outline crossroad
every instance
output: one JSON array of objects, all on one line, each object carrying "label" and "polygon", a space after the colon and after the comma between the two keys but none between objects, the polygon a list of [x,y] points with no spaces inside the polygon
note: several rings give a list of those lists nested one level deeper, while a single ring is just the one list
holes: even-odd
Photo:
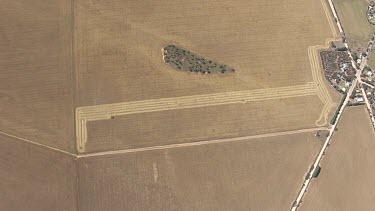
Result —
[{"label": "crossroad", "polygon": [[[303,184],[301,189],[297,196],[297,197],[290,211],[296,211],[302,201],[302,199],[305,194],[310,183],[313,178],[313,174],[318,167],[330,143],[335,130],[343,112],[343,111],[350,99],[350,97],[357,86],[358,83],[361,83],[361,78],[360,76],[366,64],[367,58],[363,58],[359,68],[357,68],[356,64],[350,52],[351,51],[347,51],[350,58],[352,62],[352,66],[356,69],[356,79],[352,83],[351,87],[348,91],[343,103],[339,109],[338,107],[338,114],[336,120],[331,128],[328,136],[311,169]],[[338,17],[334,6],[332,0],[328,0],[329,5],[337,24],[337,27],[342,35],[344,32]],[[349,49],[348,45],[345,41],[345,46]],[[363,87],[361,92],[364,92]],[[364,93],[365,99],[366,97]],[[374,120],[373,118],[372,116],[372,120]]]}]

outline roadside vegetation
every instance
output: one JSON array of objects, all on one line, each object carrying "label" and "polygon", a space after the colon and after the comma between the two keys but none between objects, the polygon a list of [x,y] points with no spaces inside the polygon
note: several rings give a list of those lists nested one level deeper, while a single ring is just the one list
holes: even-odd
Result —
[{"label": "roadside vegetation", "polygon": [[343,26],[347,40],[349,46],[352,51],[358,51],[358,50],[362,51],[366,49],[368,43],[371,39],[374,32],[375,26],[371,25],[368,21],[366,16],[369,4],[369,2],[365,0],[333,0],[338,13],[340,21]]},{"label": "roadside vegetation", "polygon": [[342,98],[337,110],[332,118],[330,122],[331,125],[334,125],[336,123],[337,119],[337,118],[339,114],[340,109],[345,101],[346,97],[347,97],[347,93],[345,93]]}]

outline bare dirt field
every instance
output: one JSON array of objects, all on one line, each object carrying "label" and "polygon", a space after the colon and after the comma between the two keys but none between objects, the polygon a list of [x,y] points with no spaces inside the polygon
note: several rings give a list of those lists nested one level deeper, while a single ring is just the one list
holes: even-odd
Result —
[{"label": "bare dirt field", "polygon": [[0,131],[8,133],[37,142],[69,151],[75,151],[74,132],[73,77],[71,69],[71,6],[68,0],[45,1],[41,0],[30,1],[22,0],[18,1],[2,0],[0,10],[0,120]]},{"label": "bare dirt field", "polygon": [[309,189],[301,206],[300,210],[331,210],[373,210],[375,195],[375,183],[374,179],[375,175],[375,134],[373,129],[365,106],[347,108],[338,126],[338,130],[333,137],[332,143],[325,156],[321,165],[322,169],[318,178],[313,181]]},{"label": "bare dirt field", "polygon": [[47,211],[51,210],[62,211],[77,211],[77,172],[75,159],[71,156],[49,150],[2,135],[0,135],[0,210],[9,211],[27,210],[30,211]]},{"label": "bare dirt field", "polygon": [[80,210],[162,210],[289,210],[309,167],[323,143],[310,132],[291,135],[206,145],[111,155],[82,158],[78,160],[80,184],[79,186]]},{"label": "bare dirt field", "polygon": [[352,51],[357,51],[358,48],[361,48],[362,51],[366,49],[368,43],[372,37],[372,36],[375,31],[375,26],[371,25],[368,21],[366,15],[369,3],[368,1],[364,0],[333,0],[336,9],[346,36],[347,40],[349,46]]},{"label": "bare dirt field", "polygon": [[[305,100],[319,102],[319,98],[315,96],[310,97],[288,98],[289,99],[261,101],[250,103],[233,104],[198,108],[182,109],[147,113],[131,114],[116,117],[113,119],[88,122],[88,138],[86,146],[86,152],[90,152],[123,149],[168,144],[191,142],[222,138],[247,136],[257,134],[261,134],[279,131],[284,131],[316,127],[314,123],[316,117],[320,114],[322,106],[310,105],[305,105]],[[284,111],[289,109],[293,111],[293,115]]]},{"label": "bare dirt field", "polygon": [[[232,91],[303,84],[312,80],[310,63],[307,50],[309,46],[324,45],[326,40],[333,36],[322,5],[314,0],[298,1],[291,0],[283,1],[214,1],[157,1],[84,1],[76,1],[76,49],[77,53],[76,68],[79,83],[77,89],[79,95],[78,106],[92,105],[166,97],[183,96],[216,92]],[[236,68],[236,74],[225,76],[210,76],[194,75],[175,71],[163,62],[161,48],[171,42],[210,58],[217,60]],[[278,17],[271,15],[270,11]]]}]

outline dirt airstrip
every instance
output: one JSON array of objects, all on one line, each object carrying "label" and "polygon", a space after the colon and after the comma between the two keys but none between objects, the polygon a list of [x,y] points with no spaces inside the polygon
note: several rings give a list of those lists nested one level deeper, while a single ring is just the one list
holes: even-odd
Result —
[{"label": "dirt airstrip", "polygon": [[[319,101],[318,96],[311,96],[297,99],[291,98],[278,100],[256,101],[258,102],[211,106],[198,108],[194,108],[171,110],[156,112],[138,113],[120,116],[108,120],[90,121],[87,126],[88,132],[88,137],[86,145],[86,152],[93,152],[111,150],[116,150],[166,144],[183,143],[233,137],[238,137],[250,135],[317,127],[314,125],[315,117],[321,113],[321,107],[312,105],[305,106],[305,100],[314,101]],[[294,109],[293,116],[283,111],[288,109]],[[305,113],[308,109],[309,115]],[[275,109],[274,105],[278,105]]]},{"label": "dirt airstrip", "polygon": [[[127,116],[136,110],[141,113],[166,110],[179,109],[184,113],[189,111],[181,109],[211,106],[207,110],[221,112],[218,105],[233,104],[237,106],[236,110],[240,110],[242,101],[251,104],[261,101],[284,98],[290,98],[289,104],[304,107],[313,107],[322,111],[318,114],[313,112],[298,113],[298,109],[286,108],[285,112],[289,117],[279,122],[280,126],[289,125],[312,125],[321,126],[326,124],[337,99],[332,98],[320,71],[319,50],[329,46],[329,41],[337,39],[337,33],[325,0],[318,4],[313,1],[300,2],[292,1],[284,2],[288,9],[275,2],[263,1],[215,2],[214,6],[209,7],[204,2],[166,1],[156,3],[144,2],[80,1],[75,4],[77,8],[75,15],[77,29],[75,33],[75,48],[77,52],[75,59],[75,68],[78,82],[77,87],[76,133],[77,149],[85,153],[90,131],[88,124],[95,125],[115,134],[120,133],[112,130],[108,120],[120,118],[124,124],[129,124]],[[164,46],[172,41],[203,56],[207,55],[236,69],[236,74],[224,76],[204,76],[177,72],[164,63],[160,50]],[[279,105],[275,102],[268,112],[249,110],[241,111],[268,119],[274,119]],[[96,148],[106,145],[110,148],[126,147],[125,143],[100,143],[93,141],[99,144]],[[267,97],[248,100],[245,96],[255,91]],[[183,123],[190,125],[201,117],[191,111],[189,121]],[[228,126],[225,133],[235,136],[237,132]],[[268,14],[269,9],[278,14],[277,20]],[[245,135],[258,134],[257,130],[248,130]],[[310,97],[312,91],[321,101]],[[184,6],[184,11],[176,10],[176,6]],[[305,119],[306,123],[296,124],[300,119]],[[186,107],[185,98],[192,98]],[[123,131],[120,137],[131,135]],[[183,135],[183,131],[175,131],[177,135]],[[169,118],[158,114],[159,119]],[[201,7],[205,7],[203,19]],[[276,33],[267,32],[272,28]],[[275,96],[266,96],[274,92]],[[267,33],[273,36],[262,36]],[[196,129],[201,125],[193,125]]]},{"label": "dirt airstrip", "polygon": [[[295,129],[295,125],[310,127],[326,125],[335,102],[319,74],[319,61],[316,57],[316,51],[326,45],[326,40],[337,37],[325,2],[318,4],[312,0],[301,2],[288,0],[282,4],[278,1],[239,1],[233,2],[215,1],[215,5],[208,1],[166,1],[159,2],[135,1],[77,1],[61,0],[45,4],[39,0],[32,3],[25,1],[16,2],[7,0],[1,10],[1,25],[4,32],[0,44],[2,48],[0,63],[2,70],[0,88],[1,99],[0,112],[2,117],[0,121],[1,132],[74,153],[76,149],[84,153],[90,130],[86,124],[99,124],[91,122],[100,121],[104,130],[109,129],[108,119],[118,118],[126,124],[126,114],[144,109],[148,112],[161,112],[157,115],[160,119],[167,118],[158,108],[178,110],[186,117],[189,108],[208,107],[209,115],[223,112],[220,105],[231,105],[233,109],[259,118],[263,121],[271,120],[272,132]],[[236,74],[207,77],[177,72],[164,63],[160,49],[168,43],[177,43],[200,55],[209,57],[235,68]],[[223,137],[258,134],[267,131],[268,125],[252,130],[251,122],[241,122],[233,124],[249,124],[247,128],[237,131],[230,126],[223,129]],[[202,112],[191,112],[186,124],[191,126]],[[127,147],[127,143],[112,143],[108,148]],[[262,102],[267,112],[253,109],[261,106],[257,101]],[[302,113],[300,108],[314,107],[312,111]],[[200,130],[201,125],[194,125],[192,131]],[[184,136],[184,131],[178,131],[175,136]],[[277,116],[285,116],[280,121],[274,122]],[[228,119],[222,118],[221,122],[231,122],[229,115]],[[155,102],[147,105],[142,103],[149,100]],[[269,11],[279,16],[274,19]],[[243,102],[249,104],[244,109]],[[163,99],[168,101],[166,106]]]},{"label": "dirt airstrip", "polygon": [[[325,1],[308,0],[300,1],[291,0],[277,1],[252,0],[226,1],[192,0],[130,1],[96,0],[16,1],[4,0],[0,13],[0,134],[0,191],[0,210],[164,210],[169,209],[192,210],[202,209],[267,210],[289,209],[312,162],[322,143],[312,135],[317,127],[326,126],[337,98],[321,76],[318,52],[338,36]],[[160,49],[171,43],[176,43],[195,53],[235,68],[235,74],[200,75],[179,72],[164,63]],[[233,138],[231,142],[208,142]],[[260,134],[265,136],[255,138],[243,139]],[[284,135],[266,135],[284,131]]]}]

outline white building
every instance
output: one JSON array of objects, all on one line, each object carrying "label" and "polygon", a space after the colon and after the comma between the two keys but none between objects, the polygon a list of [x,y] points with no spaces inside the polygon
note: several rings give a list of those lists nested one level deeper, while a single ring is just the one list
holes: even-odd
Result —
[{"label": "white building", "polygon": [[364,101],[365,100],[361,97],[359,97],[355,99],[357,103],[358,101],[359,103]]}]

